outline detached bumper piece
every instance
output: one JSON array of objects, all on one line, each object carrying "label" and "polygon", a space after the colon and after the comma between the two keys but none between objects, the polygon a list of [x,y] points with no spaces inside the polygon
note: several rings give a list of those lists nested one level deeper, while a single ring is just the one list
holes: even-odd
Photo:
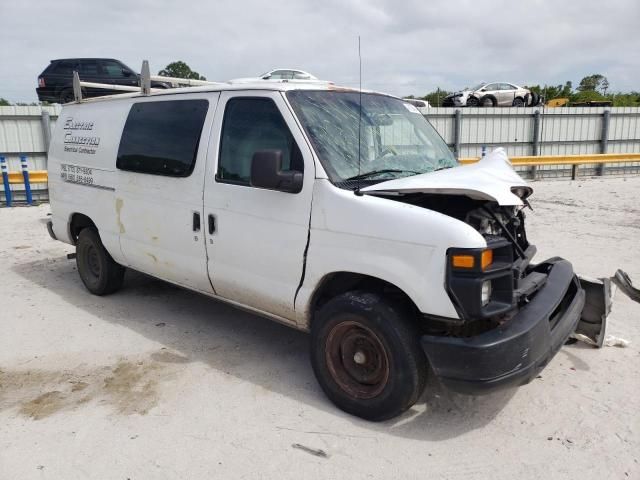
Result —
[{"label": "detached bumper piece", "polygon": [[469,338],[448,337],[427,335],[421,337],[421,344],[436,374],[446,387],[457,392],[475,394],[491,391],[505,386],[526,384],[542,370],[576,328],[585,302],[585,295],[570,263],[564,259],[555,258],[534,267],[536,271],[546,270],[546,281],[533,298],[510,319],[497,328]]}]

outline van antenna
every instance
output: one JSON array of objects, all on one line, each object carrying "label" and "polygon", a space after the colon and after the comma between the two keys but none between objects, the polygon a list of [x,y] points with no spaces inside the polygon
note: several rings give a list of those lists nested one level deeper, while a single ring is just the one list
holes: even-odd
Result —
[{"label": "van antenna", "polygon": [[358,36],[358,46],[359,68],[359,101],[358,108],[359,112],[358,125],[358,183],[356,188],[354,192],[358,197],[363,195],[360,190],[362,178],[361,177],[361,131],[362,109],[362,68],[361,45],[361,38],[362,37]]}]

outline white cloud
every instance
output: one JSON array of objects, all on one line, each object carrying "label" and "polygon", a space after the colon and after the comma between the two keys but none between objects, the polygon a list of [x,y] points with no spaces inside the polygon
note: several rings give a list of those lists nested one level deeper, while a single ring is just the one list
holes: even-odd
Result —
[{"label": "white cloud", "polygon": [[482,80],[505,80],[522,84],[575,82],[592,72],[607,75],[613,90],[639,90],[640,64],[637,60],[640,38],[637,21],[640,17],[640,2],[625,0],[567,2],[544,0],[525,2],[496,0],[478,3],[467,0],[398,1],[372,0],[222,1],[205,1],[59,0],[55,2],[24,0],[16,2],[1,2],[0,11],[3,27],[0,31],[0,96],[15,101],[35,101],[36,78],[52,58],[83,56],[116,57],[138,70],[142,59],[149,59],[155,72],[173,60],[182,60],[208,78],[218,80],[257,75],[274,67],[298,67],[341,84],[357,85],[357,35],[362,36],[364,86],[397,94],[424,94],[437,86],[454,89]]}]

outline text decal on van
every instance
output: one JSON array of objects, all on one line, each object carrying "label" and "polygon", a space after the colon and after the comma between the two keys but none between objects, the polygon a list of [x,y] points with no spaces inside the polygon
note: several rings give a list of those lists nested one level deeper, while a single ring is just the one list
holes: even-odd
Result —
[{"label": "text decal on van", "polygon": [[112,172],[106,170],[98,169],[94,167],[89,167],[67,164],[61,164],[60,178],[67,183],[72,183],[97,188],[109,190],[115,190],[114,188],[104,185],[106,183],[110,183],[108,178]]},{"label": "text decal on van", "polygon": [[64,137],[64,148],[65,152],[88,154],[92,155],[96,153],[96,150],[100,143],[100,137],[91,134],[94,127],[94,121],[84,121],[74,120],[73,117],[67,117],[65,121],[64,128],[65,132]]}]

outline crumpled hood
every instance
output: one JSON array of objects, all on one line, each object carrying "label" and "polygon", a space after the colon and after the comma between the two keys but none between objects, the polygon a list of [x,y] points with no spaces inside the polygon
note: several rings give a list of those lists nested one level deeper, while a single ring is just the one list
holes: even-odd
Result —
[{"label": "crumpled hood", "polygon": [[531,187],[515,172],[503,148],[497,148],[478,162],[449,169],[386,181],[361,189],[365,193],[426,193],[464,195],[474,199],[485,200],[492,200],[503,206],[518,206],[523,204],[522,199],[513,193],[511,189],[518,188],[523,189],[526,198],[532,191]]}]

